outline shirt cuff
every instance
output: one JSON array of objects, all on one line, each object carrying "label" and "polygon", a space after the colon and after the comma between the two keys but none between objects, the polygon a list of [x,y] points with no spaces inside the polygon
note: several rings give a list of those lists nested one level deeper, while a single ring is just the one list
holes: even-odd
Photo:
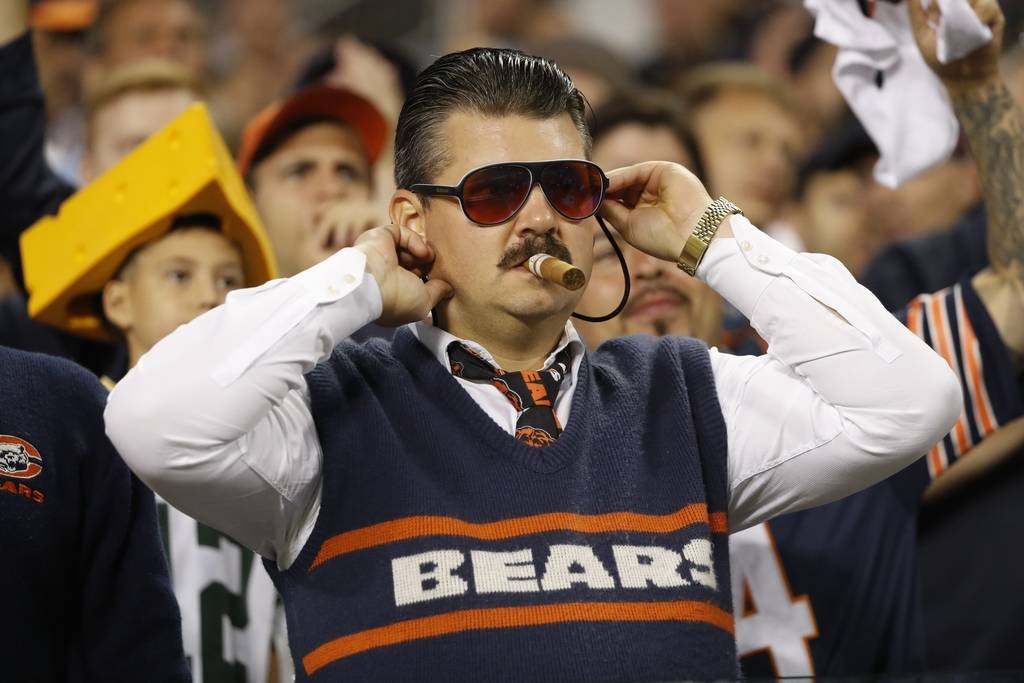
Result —
[{"label": "shirt cuff", "polygon": [[[290,282],[298,283],[319,304],[329,304],[341,299],[357,288],[362,282],[366,264],[366,258],[364,252],[351,248],[344,248],[323,261],[290,278]],[[380,312],[378,308],[373,319],[379,318]],[[378,289],[377,303],[379,307],[380,301]]]},{"label": "shirt cuff", "polygon": [[753,317],[754,310],[761,295],[776,279],[797,254],[792,250],[766,235],[756,228],[742,214],[728,217],[733,234],[732,238],[713,239],[697,271],[697,277],[709,285],[749,319]]}]

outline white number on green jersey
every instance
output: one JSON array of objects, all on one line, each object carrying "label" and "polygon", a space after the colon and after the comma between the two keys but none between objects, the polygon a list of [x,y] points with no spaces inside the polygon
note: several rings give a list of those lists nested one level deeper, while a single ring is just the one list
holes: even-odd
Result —
[{"label": "white number on green jersey", "polygon": [[202,524],[158,499],[158,515],[165,548],[168,555],[174,592],[181,611],[184,648],[190,664],[194,683],[265,683],[272,632],[274,603],[276,595],[272,582],[255,554],[221,533]]}]

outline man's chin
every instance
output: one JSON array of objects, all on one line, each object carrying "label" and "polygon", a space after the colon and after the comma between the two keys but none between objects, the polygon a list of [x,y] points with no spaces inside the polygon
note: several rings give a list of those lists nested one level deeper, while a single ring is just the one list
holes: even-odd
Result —
[{"label": "man's chin", "polygon": [[574,293],[570,292],[550,283],[541,283],[541,287],[531,287],[524,291],[512,287],[502,293],[501,307],[509,313],[524,320],[541,320],[558,316],[568,317],[575,306],[578,296]]}]

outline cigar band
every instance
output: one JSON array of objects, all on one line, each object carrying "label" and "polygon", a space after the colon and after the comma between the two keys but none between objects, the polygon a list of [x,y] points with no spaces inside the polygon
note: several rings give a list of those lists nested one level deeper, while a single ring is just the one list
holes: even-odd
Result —
[{"label": "cigar band", "polygon": [[530,257],[527,264],[529,270],[536,276],[542,278],[543,276],[540,271],[540,266],[542,262],[553,257],[549,254],[543,253],[539,253]]}]

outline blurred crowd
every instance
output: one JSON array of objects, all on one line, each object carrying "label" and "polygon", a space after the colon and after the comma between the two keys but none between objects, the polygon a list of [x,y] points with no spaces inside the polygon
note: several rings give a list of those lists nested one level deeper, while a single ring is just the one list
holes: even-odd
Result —
[{"label": "blurred crowd", "polygon": [[[911,306],[901,319],[914,330],[915,297],[951,286],[988,265],[984,180],[965,134],[949,159],[895,188],[875,180],[879,152],[832,79],[837,48],[814,36],[814,16],[797,0],[304,0],[6,0],[0,15],[0,136],[7,162],[0,162],[0,344],[69,357],[113,386],[158,340],[240,288],[299,273],[354,242],[364,230],[390,222],[387,205],[394,191],[394,128],[417,73],[440,54],[479,45],[510,47],[552,59],[569,75],[588,101],[594,161],[606,171],[652,159],[677,162],[693,171],[713,193],[737,203],[753,224],[794,250],[832,255],[892,311]],[[195,681],[280,680],[290,675],[281,608],[254,552],[160,503],[161,528]],[[993,464],[936,493],[918,518],[915,502],[909,542],[921,563],[928,626],[930,671],[1024,668],[1020,653],[1001,646],[1024,632],[1021,618],[1008,616],[991,639],[944,621],[953,608],[935,607],[952,574],[939,566],[962,563],[968,529],[985,529],[987,551],[997,553],[1021,528],[1018,496],[1024,489],[1019,459],[996,457]],[[576,323],[589,347],[625,333],[686,334],[737,353],[760,354],[766,346],[743,318],[704,284],[627,246],[634,293],[623,315],[606,324]],[[598,233],[593,279],[578,310],[594,316],[612,308],[622,292],[621,272],[612,245]],[[1006,25],[999,68],[1011,95],[1024,104],[1024,4],[1003,0]],[[992,562],[975,580],[993,587],[963,597],[982,613],[1012,590],[1011,567]],[[892,660],[836,663],[836,674],[907,672],[922,662]],[[104,238],[68,226],[77,214],[99,222],[127,215],[141,213]],[[982,429],[983,416],[964,423],[977,440],[1014,418],[1015,403]],[[184,173],[176,157],[180,145],[209,157],[208,170]],[[219,584],[184,567],[229,564],[238,575]],[[761,662],[770,645],[748,649],[754,671],[785,674],[778,662]],[[194,186],[196,199],[182,204],[146,187]],[[757,613],[757,595],[734,581],[737,612]],[[969,449],[954,443],[956,454],[932,455],[929,482]],[[1008,374],[1000,379],[1016,397],[1019,365],[988,362]],[[212,632],[234,633],[245,646],[208,641]],[[15,6],[24,5],[31,43],[24,42]],[[1023,440],[1013,433],[1000,453],[1016,454]],[[981,641],[950,653],[948,643]],[[360,336],[389,334],[372,326]]]},{"label": "blurred crowd", "polygon": [[[34,47],[47,110],[46,149],[48,162],[65,178],[77,184],[90,176],[81,163],[91,129],[86,114],[98,108],[93,92],[109,70],[157,57],[182,67],[181,79],[209,104],[218,128],[234,151],[241,145],[243,126],[261,110],[304,85],[321,81],[365,96],[393,126],[414,75],[434,55],[476,44],[514,47],[554,59],[574,80],[596,113],[611,98],[640,90],[682,108],[703,157],[704,175],[717,193],[736,198],[753,221],[789,244],[836,256],[858,276],[882,246],[950,226],[980,198],[977,177],[964,146],[946,163],[893,191],[872,181],[873,146],[848,109],[830,74],[837,48],[814,37],[812,16],[797,2],[778,0],[732,0],[712,3],[647,0],[629,4],[584,0],[413,2],[346,2],[261,0],[220,2],[39,2],[34,7]],[[1012,92],[1024,93],[1024,48],[1016,40],[1024,13],[1009,2],[1004,74]],[[131,145],[130,121],[153,118],[140,111],[104,112],[124,139],[98,142],[122,147],[97,150],[110,155]],[[387,151],[373,169],[374,196],[385,202],[393,188]]]}]

